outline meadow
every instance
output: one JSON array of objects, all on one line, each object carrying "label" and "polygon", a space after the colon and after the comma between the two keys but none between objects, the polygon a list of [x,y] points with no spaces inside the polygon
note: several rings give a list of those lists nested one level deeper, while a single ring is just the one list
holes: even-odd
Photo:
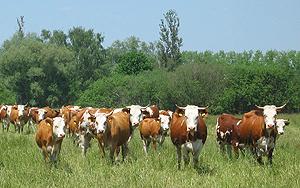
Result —
[{"label": "meadow", "polygon": [[129,145],[130,152],[125,162],[120,162],[114,165],[111,165],[108,158],[100,158],[99,152],[96,140],[92,140],[92,144],[85,158],[81,156],[81,150],[74,146],[70,138],[65,138],[62,145],[62,149],[60,155],[60,160],[56,166],[44,163],[42,156],[35,142],[33,133],[26,133],[20,134],[14,133],[12,125],[9,132],[0,131],[0,187],[117,187],[226,187],[300,187],[300,128],[299,124],[300,120],[300,114],[279,114],[279,118],[289,118],[290,124],[285,130],[285,134],[280,137],[277,141],[272,166],[268,165],[259,165],[249,153],[237,159],[232,159],[222,156],[218,149],[216,141],[215,128],[216,116],[209,116],[206,121],[208,129],[208,136],[207,141],[200,155],[200,162],[198,168],[193,168],[193,165],[185,166],[180,170],[177,169],[176,151],[168,136],[164,145],[155,152],[150,149],[150,153],[146,156],[143,151],[140,137],[137,129],[132,140]]}]

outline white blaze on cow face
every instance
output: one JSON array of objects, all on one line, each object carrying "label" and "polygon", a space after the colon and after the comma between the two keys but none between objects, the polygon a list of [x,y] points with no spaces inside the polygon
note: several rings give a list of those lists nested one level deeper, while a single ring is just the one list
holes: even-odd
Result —
[{"label": "white blaze on cow face", "polygon": [[276,128],[279,135],[285,134],[284,133],[284,127],[289,124],[289,121],[284,119],[277,119],[276,122]]},{"label": "white blaze on cow face", "polygon": [[39,122],[43,120],[44,118],[45,120],[45,116],[47,111],[44,109],[38,109],[37,112],[38,115],[37,120]]},{"label": "white blaze on cow face", "polygon": [[53,134],[58,138],[63,138],[65,135],[64,129],[65,123],[63,118],[61,117],[57,117],[53,118]]},{"label": "white blaze on cow face", "polygon": [[146,110],[149,114],[151,118],[153,115],[153,109],[152,111],[151,107],[147,107]]},{"label": "white blaze on cow face", "polygon": [[25,105],[18,105],[18,115],[19,117],[24,115],[25,109]]},{"label": "white blaze on cow face", "polygon": [[170,121],[170,117],[166,115],[159,114],[160,119],[161,123],[161,128],[164,130],[162,131],[167,131],[169,129]]},{"label": "white blaze on cow face", "polygon": [[96,128],[96,132],[97,134],[104,133],[107,127],[107,114],[103,113],[97,113],[95,114],[96,120],[95,119]]},{"label": "white blaze on cow face", "polygon": [[80,125],[82,128],[87,128],[89,125],[90,124],[89,119],[91,116],[88,111],[89,110],[86,110],[83,115],[82,117],[83,119]]},{"label": "white blaze on cow face", "polygon": [[126,107],[130,109],[130,119],[131,125],[136,127],[136,126],[140,125],[139,124],[142,120],[143,119],[142,115],[142,111],[140,111],[144,108],[138,105],[133,105]]},{"label": "white blaze on cow face", "polygon": [[272,105],[267,105],[263,107],[263,111],[264,119],[266,127],[267,128],[273,128],[275,126],[276,122],[276,117],[277,113],[276,106]]},{"label": "white blaze on cow face", "polygon": [[197,127],[199,114],[198,107],[193,105],[188,105],[185,109],[185,115],[186,119],[187,131],[197,131]]}]

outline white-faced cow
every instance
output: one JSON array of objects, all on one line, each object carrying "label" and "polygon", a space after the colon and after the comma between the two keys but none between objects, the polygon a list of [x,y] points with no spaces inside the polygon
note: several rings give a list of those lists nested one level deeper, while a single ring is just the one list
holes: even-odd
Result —
[{"label": "white-faced cow", "polygon": [[186,165],[190,162],[189,153],[192,153],[193,157],[194,166],[196,167],[198,163],[199,154],[206,140],[207,136],[207,128],[205,123],[201,114],[208,108],[204,107],[200,107],[192,105],[188,105],[185,107],[180,107],[176,105],[176,110],[173,114],[172,120],[171,121],[170,134],[172,142],[176,147],[177,151],[178,167],[179,169],[181,165],[182,155],[182,148],[183,150],[183,158]]},{"label": "white-faced cow", "polygon": [[51,162],[56,162],[61,149],[61,146],[63,139],[65,136],[64,128],[65,124],[64,119],[61,117],[56,117],[52,119],[51,118],[47,118],[39,123],[38,128],[36,134],[36,142],[38,146],[41,150],[45,161],[48,161],[49,157]]}]

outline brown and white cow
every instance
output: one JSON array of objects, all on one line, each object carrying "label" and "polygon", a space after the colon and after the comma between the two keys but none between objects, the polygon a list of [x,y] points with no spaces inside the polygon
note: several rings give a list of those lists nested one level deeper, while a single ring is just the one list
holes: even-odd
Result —
[{"label": "brown and white cow", "polygon": [[159,116],[159,109],[157,105],[152,105],[147,107],[145,107],[147,108],[142,110],[143,116],[143,118],[158,118]]},{"label": "brown and white cow", "polygon": [[206,110],[206,107],[200,107],[193,105],[188,105],[185,107],[180,107],[176,105],[176,110],[173,115],[171,122],[170,133],[172,143],[175,145],[177,150],[178,167],[179,169],[181,165],[182,155],[182,148],[183,150],[183,158],[186,165],[190,162],[189,153],[192,153],[193,157],[194,166],[196,167],[198,163],[198,159],[202,148],[206,140],[207,136],[207,128],[202,116],[203,111]]},{"label": "brown and white cow", "polygon": [[96,118],[95,123],[95,127],[99,144],[99,148],[101,149],[104,155],[105,155],[104,147],[108,147],[110,150],[110,157],[112,161],[114,163],[115,153],[118,158],[119,153],[119,149],[121,146],[123,159],[124,160],[127,154],[128,146],[127,148],[128,140],[131,135],[130,115],[126,112],[121,112],[113,113],[113,111],[109,113],[97,113],[95,114]]},{"label": "brown and white cow", "polygon": [[241,122],[241,118],[238,118],[230,114],[223,113],[223,114],[218,117],[217,120],[216,128],[217,142],[219,144],[221,152],[225,152],[225,146],[227,146],[227,150],[228,154],[231,154],[231,147],[232,137],[232,133],[234,129],[234,126],[239,126],[237,125]]},{"label": "brown and white cow", "polygon": [[143,147],[145,154],[147,154],[150,143],[152,142],[153,148],[155,151],[157,147],[157,143],[162,134],[161,123],[160,118],[145,118],[141,123],[139,128],[140,132],[140,135],[143,143]]},{"label": "brown and white cow", "polygon": [[41,121],[38,126],[35,139],[38,146],[41,150],[45,161],[47,161],[50,159],[51,162],[56,162],[61,149],[61,145],[63,140],[65,136],[64,128],[65,124],[64,119],[61,117],[56,117],[54,118],[45,118],[47,119]]},{"label": "brown and white cow", "polygon": [[97,109],[93,108],[86,108],[84,111],[84,112],[80,119],[78,124],[79,134],[79,145],[82,149],[82,153],[84,157],[85,156],[88,148],[90,147],[90,142],[92,138],[97,137],[97,135],[95,127],[95,120],[96,122],[95,114],[104,113],[111,113],[113,112],[112,109],[104,108]]},{"label": "brown and white cow", "polygon": [[[27,123],[28,119],[28,109],[27,105],[16,105],[12,106],[10,114],[10,121],[13,125],[14,124],[16,132],[20,133],[23,132],[24,125]],[[9,128],[9,127],[10,126],[6,127]]]},{"label": "brown and white cow", "polygon": [[36,125],[41,121],[46,118],[46,115],[47,111],[45,109],[36,107],[31,107],[30,109],[29,107],[28,117],[29,121],[28,119],[28,127],[29,133],[31,129],[34,131],[36,130],[36,126],[34,125]]},{"label": "brown and white cow", "polygon": [[47,111],[46,112],[45,117],[54,118],[58,116],[59,116],[60,112],[60,110],[58,110],[51,108],[47,106],[47,107],[42,108]]},{"label": "brown and white cow", "polygon": [[166,136],[168,136],[168,134],[170,127],[171,119],[173,112],[172,112],[169,110],[161,110],[159,111],[159,115],[161,126],[161,136],[160,136],[158,141],[160,145],[162,145],[164,141]]},{"label": "brown and white cow", "polygon": [[0,120],[2,124],[2,130],[4,131],[6,128],[8,132],[7,125],[9,122],[7,122],[8,118],[8,116],[7,109],[8,109],[7,105],[1,105],[0,108]]},{"label": "brown and white cow", "polygon": [[278,107],[274,105],[267,105],[263,107],[257,106],[258,110],[253,110],[249,112],[244,114],[241,121],[238,126],[234,126],[234,130],[232,136],[232,145],[237,155],[238,153],[238,149],[246,146],[250,146],[250,148],[260,164],[262,164],[262,156],[267,155],[270,164],[272,164],[273,151],[274,151],[277,134],[276,123],[276,119],[277,111],[281,110],[285,105]]}]

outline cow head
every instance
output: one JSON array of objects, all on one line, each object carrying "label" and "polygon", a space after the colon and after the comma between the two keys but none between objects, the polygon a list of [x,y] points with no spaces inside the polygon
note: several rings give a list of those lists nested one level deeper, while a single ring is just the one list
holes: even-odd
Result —
[{"label": "cow head", "polygon": [[143,120],[143,116],[142,111],[146,109],[149,106],[143,107],[142,107],[139,105],[130,105],[132,106],[128,106],[122,111],[126,110],[129,111],[130,117],[130,122],[133,127],[137,127],[142,120]]},{"label": "cow head", "polygon": [[161,127],[163,131],[163,132],[167,132],[169,130],[171,119],[169,115],[159,114],[160,121],[161,123]]},{"label": "cow head", "polygon": [[56,117],[54,118],[53,119],[53,133],[56,137],[56,138],[60,139],[64,138],[65,134],[64,128],[65,126],[65,122],[63,118],[61,117]]},{"label": "cow head", "polygon": [[43,120],[44,118],[45,120],[45,116],[47,112],[45,109],[39,109],[35,111],[35,112],[37,116],[36,121],[39,122]]},{"label": "cow head", "polygon": [[176,105],[177,108],[176,111],[179,115],[180,116],[184,115],[186,118],[187,131],[193,134],[193,133],[197,131],[197,127],[198,123],[199,113],[201,116],[201,112],[206,109],[208,108],[206,107],[200,107],[193,105],[188,105],[185,107],[180,107]]},{"label": "cow head", "polygon": [[289,123],[289,120],[281,119],[277,119],[276,122],[276,128],[279,135],[283,135],[284,133],[284,127],[288,125],[289,125],[290,121]]},{"label": "cow head", "polygon": [[89,126],[91,122],[91,118],[89,117],[93,116],[87,111],[89,110],[85,110],[85,112],[83,114],[81,118],[80,125],[79,123],[80,128],[85,129],[87,129]]},{"label": "cow head", "polygon": [[26,108],[25,110],[26,106],[27,105],[17,105],[18,112],[18,116],[20,117],[25,115],[25,112]]},{"label": "cow head", "polygon": [[100,112],[95,113],[96,121],[95,119],[96,133],[99,134],[103,133],[105,132],[107,128],[107,124],[108,116],[109,116],[114,113],[113,112],[112,110],[110,113],[98,113]]},{"label": "cow head", "polygon": [[256,104],[256,106],[259,110],[263,110],[262,111],[264,118],[265,125],[267,129],[272,128],[273,130],[274,126],[275,128],[276,122],[277,111],[281,110],[286,104],[282,105],[284,106],[277,107],[274,105],[266,105],[263,107],[257,106]]}]

